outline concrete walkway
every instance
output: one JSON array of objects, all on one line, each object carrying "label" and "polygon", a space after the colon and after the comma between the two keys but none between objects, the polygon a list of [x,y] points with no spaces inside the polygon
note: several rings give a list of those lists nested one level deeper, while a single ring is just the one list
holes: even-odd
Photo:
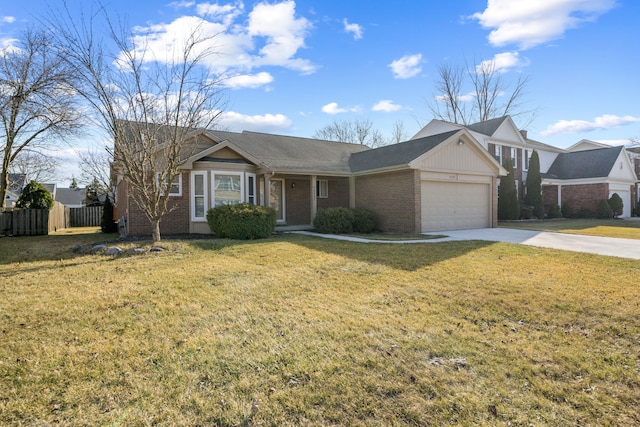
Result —
[{"label": "concrete walkway", "polygon": [[451,241],[477,240],[514,243],[540,247],[625,258],[640,259],[640,240],[581,235],[502,228],[484,228],[482,229],[443,231],[436,234],[448,236],[443,238],[424,240],[400,240],[396,241],[382,240],[374,240],[338,235],[323,234],[304,231],[298,231],[293,233],[354,242],[367,243],[407,244],[424,243],[435,243]]}]

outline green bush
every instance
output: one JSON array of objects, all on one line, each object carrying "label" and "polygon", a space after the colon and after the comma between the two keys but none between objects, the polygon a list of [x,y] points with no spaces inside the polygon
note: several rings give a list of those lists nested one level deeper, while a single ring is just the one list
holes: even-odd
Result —
[{"label": "green bush", "polygon": [[522,202],[520,204],[520,219],[526,220],[535,218],[533,211],[534,213],[534,206],[527,205]]},{"label": "green bush", "polygon": [[622,214],[623,212],[623,208],[624,206],[622,198],[616,193],[615,193],[609,198],[608,203],[612,211],[612,214],[614,218]]},{"label": "green bush", "polygon": [[640,201],[638,201],[637,205],[636,203],[635,211],[635,215],[636,217],[640,217]]},{"label": "green bush", "polygon": [[593,212],[588,208],[584,207],[581,207],[577,212],[575,216],[575,218],[579,218],[586,219],[593,218],[594,216]]},{"label": "green bush", "polygon": [[353,210],[354,218],[352,227],[354,232],[363,233],[370,233],[376,230],[377,224],[374,214],[371,211],[364,208],[355,208]]},{"label": "green bush", "polygon": [[16,203],[16,208],[31,209],[51,209],[54,204],[54,200],[49,191],[36,181],[32,180],[25,187]]},{"label": "green bush", "polygon": [[554,205],[550,207],[548,214],[548,218],[561,218],[563,217],[563,213],[558,205]]},{"label": "green bush", "polygon": [[232,205],[225,205],[207,210],[207,219],[210,229],[216,236],[242,240],[256,239],[269,237],[273,233],[276,223],[276,213],[274,209],[266,207],[258,206],[248,203],[243,203]]},{"label": "green bush", "polygon": [[597,212],[597,217],[601,219],[608,219],[612,217],[613,213],[611,207],[606,199],[601,199],[598,205]]},{"label": "green bush", "polygon": [[353,231],[353,226],[355,217],[353,210],[341,207],[336,207],[334,208],[322,209],[318,211],[314,219],[313,224],[316,230],[321,233],[332,234],[336,234],[349,233]]},{"label": "green bush", "polygon": [[569,203],[565,202],[562,206],[562,217],[567,218],[573,218],[575,214],[574,213],[573,209],[570,205]]},{"label": "green bush", "polygon": [[114,233],[118,231],[118,223],[114,222],[113,213],[113,206],[111,202],[109,197],[107,196],[104,203],[103,212],[101,223],[101,231],[104,233]]}]

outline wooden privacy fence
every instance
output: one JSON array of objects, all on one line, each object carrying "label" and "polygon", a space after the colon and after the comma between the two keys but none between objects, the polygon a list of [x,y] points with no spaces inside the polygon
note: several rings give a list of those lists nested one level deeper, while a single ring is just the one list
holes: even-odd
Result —
[{"label": "wooden privacy fence", "polygon": [[51,232],[69,227],[69,209],[60,203],[56,202],[51,210],[43,209],[6,209],[0,212],[0,235],[26,236],[33,235],[46,235]]},{"label": "wooden privacy fence", "polygon": [[70,227],[81,227],[100,226],[101,224],[103,212],[103,206],[95,206],[93,207],[70,208]]},{"label": "wooden privacy fence", "polygon": [[80,227],[101,226],[103,207],[69,208],[56,201],[52,210],[40,209],[10,209],[0,210],[0,235],[24,236],[35,235],[46,235],[52,232],[66,228],[73,227]]}]

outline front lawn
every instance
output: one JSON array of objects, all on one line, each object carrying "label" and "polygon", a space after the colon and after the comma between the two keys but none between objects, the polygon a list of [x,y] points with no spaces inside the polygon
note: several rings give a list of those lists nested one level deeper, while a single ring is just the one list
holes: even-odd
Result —
[{"label": "front lawn", "polygon": [[[637,403],[640,399],[640,287],[636,284],[640,269],[638,261],[488,242],[454,242],[405,245],[352,243],[298,235],[285,235],[261,241],[201,240],[166,240],[160,244],[166,251],[134,256],[77,255],[68,250],[76,244],[105,239],[101,234],[0,239],[0,425],[213,425],[217,426],[382,425],[639,425]],[[147,242],[127,242],[120,247],[149,246]]]},{"label": "front lawn", "polygon": [[545,231],[576,234],[582,234],[595,236],[621,238],[636,239],[640,239],[640,220],[636,219],[628,219],[624,220],[620,219],[601,220],[595,219],[553,219],[555,220],[529,221],[500,222],[499,227],[525,229],[539,231]]}]

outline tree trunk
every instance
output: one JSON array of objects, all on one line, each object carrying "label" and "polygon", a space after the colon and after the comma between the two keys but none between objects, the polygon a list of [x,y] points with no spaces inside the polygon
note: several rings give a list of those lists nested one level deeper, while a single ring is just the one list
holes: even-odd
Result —
[{"label": "tree trunk", "polygon": [[161,240],[160,227],[160,219],[152,221],[152,239],[154,243],[160,242]]},{"label": "tree trunk", "polygon": [[3,164],[2,172],[0,174],[0,208],[6,208],[6,199],[8,191],[9,181],[9,177],[8,166],[5,168]]}]

